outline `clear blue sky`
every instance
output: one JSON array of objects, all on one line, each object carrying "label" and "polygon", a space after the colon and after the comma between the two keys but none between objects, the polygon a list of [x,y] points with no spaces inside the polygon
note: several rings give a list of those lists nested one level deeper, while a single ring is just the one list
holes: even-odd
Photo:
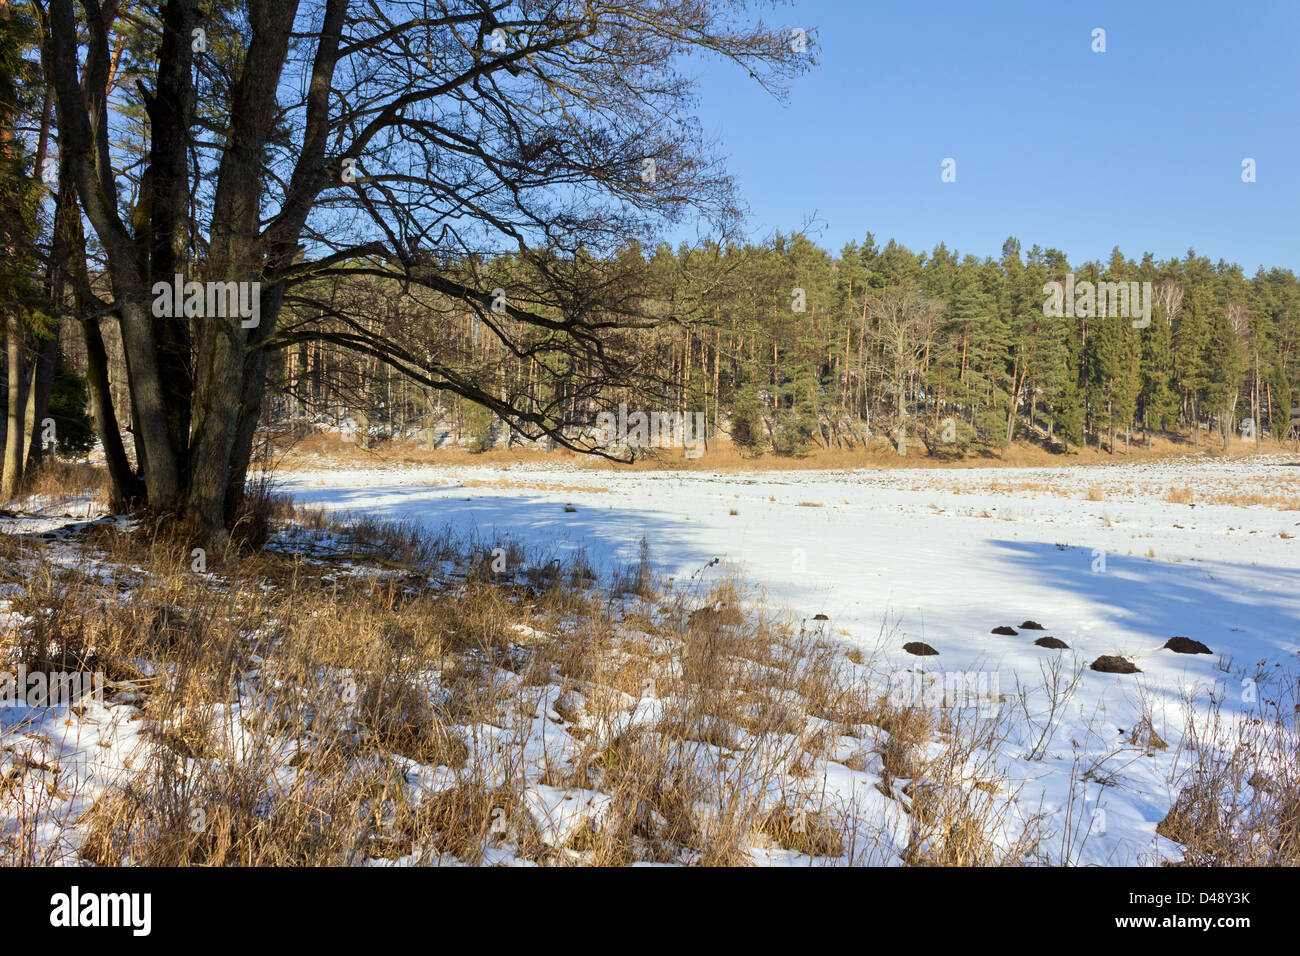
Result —
[{"label": "clear blue sky", "polygon": [[[1060,0],[877,2],[873,0],[798,0],[767,18],[817,30],[819,67],[794,83],[788,103],[779,104],[734,66],[694,66],[701,79],[700,117],[706,134],[717,137],[751,214],[746,227],[753,238],[791,231],[815,214],[812,237],[832,252],[872,230],[881,244],[892,236],[916,251],[942,241],[963,253],[997,256],[1006,236],[1064,250],[1073,262],[1109,257],[1113,245],[1135,259],[1148,249],[1159,258],[1183,255],[1190,246],[1200,254],[1239,262],[1250,275],[1258,265],[1300,268],[1300,0],[1253,2],[1064,2]],[[957,182],[940,182],[941,161],[956,159]],[[1241,182],[1244,157],[1257,160],[1257,182]],[[1094,27],[1105,28],[1107,53],[1091,52]]]}]

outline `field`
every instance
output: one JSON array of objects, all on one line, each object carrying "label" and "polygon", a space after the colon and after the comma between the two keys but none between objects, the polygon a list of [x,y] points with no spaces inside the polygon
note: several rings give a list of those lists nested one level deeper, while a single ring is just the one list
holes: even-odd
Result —
[{"label": "field", "polygon": [[[892,685],[907,686],[899,674],[919,670],[948,685],[993,688],[1001,707],[1020,711],[1022,738],[999,748],[1000,766],[1022,812],[1073,810],[1082,831],[1062,836],[1057,856],[1089,863],[1131,864],[1181,856],[1155,833],[1173,803],[1190,756],[1179,743],[1205,731],[1212,718],[1230,722],[1294,691],[1300,626],[1300,470],[1292,458],[1272,457],[1211,462],[1184,459],[1086,468],[875,471],[729,474],[606,473],[535,467],[298,474],[287,484],[299,501],[472,533],[487,549],[522,544],[584,554],[605,570],[634,560],[644,539],[656,569],[685,581],[719,557],[808,628],[819,628],[872,660],[885,662]],[[1137,674],[1099,673],[1088,666],[1105,655],[1136,664]],[[1202,642],[1211,654],[1181,654],[1162,648],[1175,635]],[[939,655],[916,658],[902,649],[908,642],[928,643]],[[1142,727],[1173,747],[1144,748]],[[1049,635],[1069,648],[1048,650],[1033,642]],[[1044,631],[1020,629],[1025,621],[1043,624]],[[1010,625],[1015,636],[990,633]]]},{"label": "field", "polygon": [[39,497],[2,521],[8,564],[3,638],[17,660],[91,663],[110,674],[107,697],[68,707],[8,707],[0,716],[7,857],[35,862],[375,863],[1133,864],[1294,861],[1297,845],[1295,704],[1300,646],[1300,472],[1277,455],[1211,461],[1183,458],[1093,467],[720,472],[616,471],[557,463],[282,472],[275,485],[297,508],[270,499],[268,549],[241,561],[194,569],[185,550],[124,518],[99,517],[89,494]]}]

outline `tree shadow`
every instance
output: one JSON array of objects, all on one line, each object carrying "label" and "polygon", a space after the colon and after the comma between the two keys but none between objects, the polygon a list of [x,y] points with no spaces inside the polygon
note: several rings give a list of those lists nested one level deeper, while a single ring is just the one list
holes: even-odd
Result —
[{"label": "tree shadow", "polygon": [[285,487],[298,504],[323,506],[341,517],[360,516],[417,524],[433,532],[446,529],[470,533],[475,540],[488,548],[513,543],[546,551],[559,560],[582,552],[597,572],[611,572],[639,560],[642,538],[648,542],[650,562],[660,564],[660,555],[672,555],[671,565],[662,568],[669,573],[702,567],[721,555],[690,540],[676,522],[666,519],[660,507],[640,509],[623,506],[570,505],[556,498],[537,495],[500,494],[461,485],[439,486],[388,485],[359,488],[296,486]]},{"label": "tree shadow", "polygon": [[[1134,652],[1153,656],[1163,664],[1178,666],[1197,659],[1217,664],[1221,655],[1246,668],[1294,664],[1300,651],[1300,569],[1198,560],[1175,562],[1101,552],[1085,548],[1022,541],[996,540],[991,542],[1017,575],[1079,596],[1128,630],[1147,636]],[[1160,647],[1176,634],[1190,637],[1208,644],[1213,655],[1179,655]],[[1090,656],[1115,652],[1116,642],[1103,635],[1089,648],[1079,648]]]}]

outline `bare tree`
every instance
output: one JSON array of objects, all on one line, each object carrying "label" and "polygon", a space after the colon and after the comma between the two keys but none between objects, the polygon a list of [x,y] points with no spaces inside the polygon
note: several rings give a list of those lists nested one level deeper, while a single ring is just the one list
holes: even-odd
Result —
[{"label": "bare tree", "polygon": [[1182,284],[1173,278],[1166,278],[1155,284],[1154,289],[1155,300],[1167,324],[1171,328],[1181,312],[1184,296],[1184,290]]},{"label": "bare tree", "polygon": [[[1259,371],[1259,355],[1250,324],[1250,316],[1244,304],[1236,299],[1229,298],[1225,304],[1225,318],[1237,339],[1250,358],[1251,366],[1251,412],[1252,440],[1258,445],[1259,418],[1258,395]],[[1229,444],[1229,436],[1236,418],[1236,406],[1241,396],[1239,388],[1232,391],[1230,407],[1225,418],[1226,426],[1224,432],[1225,450]]]},{"label": "bare tree", "polygon": [[[689,313],[645,314],[630,301],[602,302],[601,266],[629,238],[651,238],[656,227],[699,213],[723,228],[736,219],[731,182],[690,117],[694,84],[674,67],[685,54],[705,54],[734,62],[779,96],[786,80],[813,62],[789,31],[748,23],[745,4],[710,0],[415,0],[254,0],[200,14],[196,0],[164,0],[156,11],[125,15],[117,0],[50,0],[43,19],[63,157],[83,213],[103,251],[110,289],[105,295],[80,282],[84,308],[117,320],[126,349],[134,440],[149,506],[177,513],[211,546],[223,546],[249,466],[271,351],[312,338],[312,328],[293,311],[320,308],[316,294],[332,276],[366,276],[438,294],[480,317],[486,332],[518,352],[521,328],[536,330],[535,355],[561,383],[625,375],[625,356],[605,345],[616,330],[634,321],[690,320]],[[520,429],[570,442],[556,409],[522,408],[451,363],[384,337],[340,312],[332,338],[431,386],[482,402]],[[177,274],[185,281],[246,283],[257,290],[258,315],[158,315],[156,309]],[[109,133],[121,100],[144,109],[146,154],[130,163]],[[526,263],[527,285],[489,285],[480,267],[507,251]],[[148,51],[120,68],[136,81],[108,96],[126,30]]]}]

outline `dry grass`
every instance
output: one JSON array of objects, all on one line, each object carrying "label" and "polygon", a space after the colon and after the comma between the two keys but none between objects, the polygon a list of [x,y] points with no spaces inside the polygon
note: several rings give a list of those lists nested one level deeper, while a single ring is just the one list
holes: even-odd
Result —
[{"label": "dry grass", "polygon": [[[233,553],[198,575],[183,545],[151,530],[92,527],[73,546],[91,560],[57,561],[47,547],[0,541],[22,566],[24,587],[12,606],[26,623],[0,637],[8,658],[106,670],[111,676],[110,702],[140,734],[128,766],[74,818],[64,812],[61,840],[87,862],[103,865],[354,865],[369,859],[479,863],[518,858],[553,865],[629,863],[640,860],[711,865],[752,864],[757,853],[791,852],[848,864],[901,858],[914,863],[1012,862],[993,840],[1005,803],[953,776],[988,741],[987,730],[958,726],[920,707],[897,708],[872,690],[871,661],[816,633],[797,631],[785,616],[750,609],[742,585],[722,567],[707,567],[687,586],[668,587],[654,577],[646,552],[604,586],[585,567],[510,550],[504,571],[494,571],[484,546],[372,522],[335,526],[318,512],[299,512],[262,551]],[[867,824],[819,789],[817,767],[847,752],[850,766],[876,768],[900,819],[914,820],[906,847],[882,824]],[[44,851],[34,835],[55,816],[54,797],[11,780],[11,793],[0,798],[0,859],[35,863]],[[595,805],[572,826],[548,816],[547,793]],[[56,757],[47,768],[22,772],[29,783],[44,773],[56,794],[64,769]]]},{"label": "dry grass", "polygon": [[58,460],[47,460],[24,476],[19,498],[25,502],[37,501],[47,513],[55,513],[89,505],[104,510],[108,508],[107,476],[102,466]]},{"label": "dry grass", "polygon": [[1236,720],[1223,713],[1220,700],[1214,700],[1176,747],[1178,774],[1171,782],[1177,794],[1173,806],[1157,826],[1157,833],[1184,846],[1184,864],[1199,866],[1294,866],[1300,864],[1300,680],[1288,675],[1274,688],[1260,696],[1256,715]]},{"label": "dry grass", "polygon": [[[616,464],[561,449],[551,452],[528,446],[474,453],[453,446],[428,452],[418,440],[377,440],[367,450],[331,431],[277,438],[277,469],[296,470],[332,467],[411,465],[471,465],[504,466],[523,463],[554,464],[558,461],[585,469],[684,470],[728,473],[747,472],[757,469],[784,471],[810,469],[903,468],[1041,467],[1068,464],[1106,464],[1121,461],[1156,460],[1195,452],[1190,439],[1182,435],[1155,436],[1150,447],[1135,441],[1126,452],[1111,454],[1092,445],[1060,454],[1034,443],[1018,441],[1005,449],[955,454],[939,446],[931,456],[923,444],[913,444],[906,456],[900,456],[884,438],[873,439],[868,448],[814,448],[798,455],[752,454],[723,437],[710,441],[704,456],[688,460],[682,450],[657,449],[632,464]],[[1260,448],[1236,441],[1226,457],[1248,456],[1287,448],[1266,437]],[[1214,449],[1214,457],[1225,457],[1219,449]]]},{"label": "dry grass", "polygon": [[[1129,481],[1115,480],[1091,483],[1078,494],[1085,500],[1097,502],[1136,503],[1156,501],[1184,505],[1219,505],[1241,507],[1257,507],[1283,511],[1300,510],[1300,475],[1284,475],[1270,478],[1265,482],[1250,478],[1248,488],[1240,487],[1244,479],[1205,475],[1197,487],[1180,486],[1163,489]],[[943,482],[938,489],[953,494],[989,494],[1016,498],[1037,496],[1050,497],[1066,494],[1061,488],[1044,481],[1005,479],[982,480],[976,472],[957,482]],[[919,485],[911,490],[922,490]]]},{"label": "dry grass", "polygon": [[1255,487],[1245,490],[1234,487],[1206,487],[1194,490],[1188,487],[1170,488],[1163,496],[1163,500],[1170,503],[1189,505],[1218,505],[1240,507],[1260,507],[1283,511],[1300,510],[1300,477],[1283,479],[1274,479],[1268,488]]}]

